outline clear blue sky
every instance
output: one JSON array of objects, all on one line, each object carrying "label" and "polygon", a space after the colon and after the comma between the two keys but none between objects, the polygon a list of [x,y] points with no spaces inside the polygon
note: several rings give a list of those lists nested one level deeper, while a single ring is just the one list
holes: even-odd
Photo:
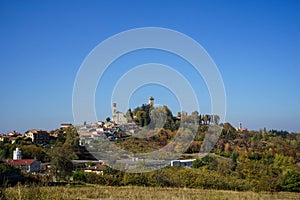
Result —
[{"label": "clear blue sky", "polygon": [[[181,32],[193,38],[205,48],[215,62],[219,69],[223,79],[227,95],[227,115],[226,120],[236,126],[240,120],[248,129],[271,128],[300,132],[300,11],[300,1],[271,0],[257,1],[195,1],[63,1],[24,1],[0,0],[0,133],[15,130],[24,132],[29,129],[38,128],[50,130],[58,127],[63,122],[73,122],[72,111],[72,91],[77,72],[82,62],[91,50],[102,41],[109,37],[122,31],[134,28],[152,26],[173,29]],[[146,86],[135,92],[130,101],[130,106],[136,106],[143,102],[143,98],[150,93],[157,98],[158,103],[170,105],[174,114],[177,113],[178,104],[167,90],[154,86]],[[101,108],[101,101],[107,98],[97,91],[96,100],[97,113],[100,120],[110,114],[110,108]],[[210,111],[206,108],[208,100],[202,100],[203,112]],[[206,98],[207,92],[197,94],[200,98]],[[144,55],[145,60],[152,61]],[[193,72],[186,70],[187,75]]]}]

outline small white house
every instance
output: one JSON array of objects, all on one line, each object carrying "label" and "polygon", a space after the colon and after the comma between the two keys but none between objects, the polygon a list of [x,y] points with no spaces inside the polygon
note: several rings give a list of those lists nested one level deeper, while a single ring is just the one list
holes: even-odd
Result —
[{"label": "small white house", "polygon": [[170,162],[170,166],[179,166],[192,167],[192,162],[196,160],[197,159],[187,159],[185,160],[173,160]]}]

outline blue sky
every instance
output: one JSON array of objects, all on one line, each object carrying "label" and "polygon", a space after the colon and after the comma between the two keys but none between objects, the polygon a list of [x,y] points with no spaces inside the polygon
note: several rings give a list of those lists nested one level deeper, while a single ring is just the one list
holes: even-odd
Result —
[{"label": "blue sky", "polygon": [[[23,131],[34,128],[40,128],[50,130],[58,127],[63,122],[73,122],[72,111],[72,98],[73,86],[77,72],[82,62],[92,49],[102,41],[115,34],[129,29],[149,26],[169,28],[183,33],[191,37],[203,46],[210,55],[218,67],[223,79],[227,96],[227,113],[226,120],[236,126],[240,120],[248,129],[271,128],[300,132],[300,93],[298,88],[300,84],[300,11],[300,1],[279,1],[275,0],[265,1],[158,1],[15,1],[1,0],[0,5],[0,105],[0,132],[7,132],[12,130]],[[167,90],[155,85],[150,85],[136,91],[130,100],[130,106],[136,106],[142,103],[144,98],[146,103],[149,93],[156,97],[157,103],[170,105],[174,114],[177,113],[178,103],[172,94]],[[103,119],[110,114],[110,108],[102,107],[104,100],[111,98],[107,93],[102,91],[100,87],[110,88],[113,78],[98,86],[96,97],[96,107],[98,118]],[[197,95],[201,101],[203,112],[209,112],[209,98],[205,86],[201,83]],[[161,61],[167,57],[160,58],[153,52],[148,53],[143,55],[136,55],[136,63],[149,62],[153,57],[155,61]],[[184,73],[188,76],[194,72],[182,66]],[[170,59],[170,65],[175,65],[174,60]],[[131,63],[127,60],[120,64]]]}]

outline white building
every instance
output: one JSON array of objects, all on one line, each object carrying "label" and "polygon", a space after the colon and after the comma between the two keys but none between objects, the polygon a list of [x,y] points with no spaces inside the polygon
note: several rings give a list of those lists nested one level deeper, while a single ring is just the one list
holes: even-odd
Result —
[{"label": "white building", "polygon": [[112,119],[114,123],[119,124],[125,124],[127,123],[127,119],[125,115],[124,114],[124,113],[117,111],[117,107],[116,103],[113,103],[113,114],[112,118],[114,119]]},{"label": "white building", "polygon": [[22,153],[20,148],[16,148],[13,152],[13,160],[21,160],[22,158]]},{"label": "white building", "polygon": [[179,166],[192,167],[192,163],[197,159],[188,159],[184,160],[173,160],[170,162],[170,166],[177,166],[175,165]]},{"label": "white building", "polygon": [[32,173],[39,172],[41,169],[41,162],[35,159],[22,159],[22,152],[20,148],[16,148],[13,152],[13,159],[11,160],[6,160],[6,162],[10,165],[15,166],[19,168],[24,172]]}]

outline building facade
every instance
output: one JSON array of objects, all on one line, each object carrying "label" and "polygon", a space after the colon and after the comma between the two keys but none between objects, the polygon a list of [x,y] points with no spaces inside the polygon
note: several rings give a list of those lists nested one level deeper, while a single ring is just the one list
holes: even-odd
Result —
[{"label": "building facade", "polygon": [[113,114],[112,119],[113,117],[113,122],[117,124],[126,124],[128,122],[126,116],[125,117],[124,113],[117,111],[117,104],[115,103],[113,103]]},{"label": "building facade", "polygon": [[11,160],[6,160],[6,162],[10,165],[17,167],[21,169],[21,171],[29,173],[35,173],[40,172],[41,168],[41,162],[36,160],[37,159],[22,159],[22,152],[20,148],[16,148],[13,152],[13,159]]},{"label": "building facade", "polygon": [[41,168],[41,162],[34,159],[22,159],[20,160],[7,160],[6,162],[10,165],[17,167],[21,169],[21,171],[29,173],[35,173],[40,172]]},{"label": "building facade", "polygon": [[13,160],[21,160],[22,158],[22,153],[20,148],[16,148],[13,152]]},{"label": "building facade", "polygon": [[50,138],[49,133],[47,131],[41,130],[30,130],[25,133],[25,135],[30,138],[31,138],[32,142],[36,144],[49,144]]}]

